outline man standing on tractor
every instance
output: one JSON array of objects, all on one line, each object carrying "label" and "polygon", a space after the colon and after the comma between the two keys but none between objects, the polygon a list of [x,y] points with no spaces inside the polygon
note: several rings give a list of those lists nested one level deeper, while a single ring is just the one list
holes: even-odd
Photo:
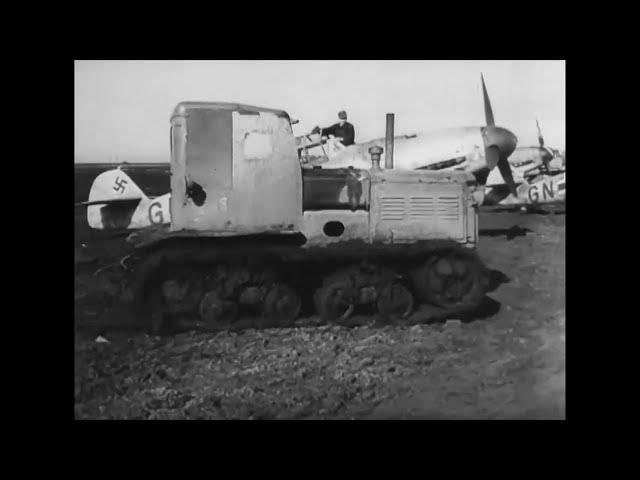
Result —
[{"label": "man standing on tractor", "polygon": [[335,137],[340,139],[341,143],[346,147],[355,143],[355,132],[354,127],[351,123],[347,122],[347,115],[345,111],[340,111],[338,114],[339,122],[329,127],[322,129],[316,126],[312,132],[314,134],[319,133],[323,136],[333,135]]}]

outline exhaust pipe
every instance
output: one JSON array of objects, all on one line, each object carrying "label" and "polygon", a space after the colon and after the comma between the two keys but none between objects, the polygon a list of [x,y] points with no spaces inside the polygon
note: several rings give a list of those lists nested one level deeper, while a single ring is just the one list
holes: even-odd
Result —
[{"label": "exhaust pipe", "polygon": [[385,169],[393,169],[394,164],[394,160],[393,156],[394,152],[394,113],[386,113],[386,125],[385,148]]},{"label": "exhaust pipe", "polygon": [[382,170],[380,168],[380,157],[383,151],[383,148],[379,146],[373,146],[368,149],[368,151],[372,160],[372,170],[378,171]]}]

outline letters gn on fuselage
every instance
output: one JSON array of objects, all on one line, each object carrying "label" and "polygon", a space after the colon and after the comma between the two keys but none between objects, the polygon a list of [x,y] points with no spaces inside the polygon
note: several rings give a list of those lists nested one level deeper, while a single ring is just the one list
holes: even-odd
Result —
[{"label": "letters gn on fuselage", "polygon": [[528,200],[532,203],[548,202],[558,200],[563,198],[565,194],[565,187],[566,185],[564,175],[561,178],[544,180],[541,182],[530,185],[527,191]]}]

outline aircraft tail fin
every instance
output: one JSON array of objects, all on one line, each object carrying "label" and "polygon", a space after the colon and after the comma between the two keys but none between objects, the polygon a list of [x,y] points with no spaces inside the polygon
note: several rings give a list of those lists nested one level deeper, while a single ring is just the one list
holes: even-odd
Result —
[{"label": "aircraft tail fin", "polygon": [[[88,201],[80,203],[87,206],[87,221],[91,229],[105,229],[105,208],[109,214],[113,210],[119,213],[119,217],[126,217],[130,219],[140,202],[149,200],[148,198],[136,183],[121,169],[117,168],[103,172],[95,178],[90,189]],[[119,223],[129,223],[124,221]]]},{"label": "aircraft tail fin", "polygon": [[148,198],[139,187],[125,172],[118,168],[106,171],[97,176],[93,182],[89,194],[88,201],[81,204],[86,205],[113,204],[130,202],[136,200],[142,200]]}]

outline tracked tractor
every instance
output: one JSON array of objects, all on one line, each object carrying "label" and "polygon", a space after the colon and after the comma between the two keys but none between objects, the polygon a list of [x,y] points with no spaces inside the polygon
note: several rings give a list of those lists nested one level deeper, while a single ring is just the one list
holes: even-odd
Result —
[{"label": "tracked tractor", "polygon": [[408,171],[393,169],[392,147],[385,160],[385,168],[380,167],[381,147],[371,148],[371,169],[330,168],[330,163],[310,168],[301,161],[289,116],[285,111],[230,103],[181,102],[171,115],[171,223],[163,228],[140,231],[133,236],[139,262],[133,267],[135,308],[151,330],[158,331],[178,325],[198,325],[217,329],[230,327],[246,315],[267,326],[290,326],[302,315],[316,316],[325,322],[343,322],[358,309],[368,310],[383,318],[406,317],[424,302],[442,309],[473,309],[479,305],[487,288],[486,269],[475,253],[478,237],[477,201],[473,175],[459,172]]}]

